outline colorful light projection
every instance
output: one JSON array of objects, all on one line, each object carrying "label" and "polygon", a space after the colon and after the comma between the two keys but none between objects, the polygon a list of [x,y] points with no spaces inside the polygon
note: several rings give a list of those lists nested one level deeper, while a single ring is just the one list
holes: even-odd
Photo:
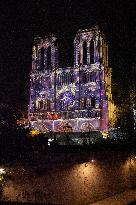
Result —
[{"label": "colorful light projection", "polygon": [[34,128],[41,131],[47,130],[52,132],[64,132],[67,130],[74,132],[88,132],[96,130],[103,131],[108,131],[108,107],[105,89],[106,86],[105,81],[105,66],[107,66],[104,59],[107,59],[107,53],[104,53],[104,38],[97,26],[88,30],[79,31],[74,40],[74,67],[58,68],[58,49],[56,41],[57,39],[53,35],[43,39],[40,38],[36,39],[33,49],[31,80],[29,111],[29,119],[32,126]]}]

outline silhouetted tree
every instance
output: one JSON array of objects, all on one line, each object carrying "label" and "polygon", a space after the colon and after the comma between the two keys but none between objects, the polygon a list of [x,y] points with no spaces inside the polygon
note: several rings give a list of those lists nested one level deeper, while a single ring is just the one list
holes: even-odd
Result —
[{"label": "silhouetted tree", "polygon": [[135,135],[134,134],[135,130],[134,129],[134,115],[133,110],[135,106],[136,108],[136,90],[135,77],[135,73],[133,68],[132,71],[131,69],[127,75],[126,73],[126,78],[124,78],[121,80],[120,81],[116,87],[114,95],[115,101],[118,107],[117,116],[117,120],[116,127],[121,127],[119,128],[123,131],[122,132],[126,133],[127,137],[130,138]]}]

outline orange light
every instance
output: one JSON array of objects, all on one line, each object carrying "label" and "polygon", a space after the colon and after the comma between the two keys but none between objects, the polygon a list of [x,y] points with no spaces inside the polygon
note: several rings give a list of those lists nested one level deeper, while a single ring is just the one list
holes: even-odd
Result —
[{"label": "orange light", "polygon": [[33,130],[29,132],[32,134],[30,135],[34,137],[35,136],[39,134],[40,132],[36,130]]}]

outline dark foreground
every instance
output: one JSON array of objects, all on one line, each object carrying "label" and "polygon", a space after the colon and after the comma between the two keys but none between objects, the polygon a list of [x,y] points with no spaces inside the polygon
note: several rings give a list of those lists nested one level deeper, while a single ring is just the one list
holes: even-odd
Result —
[{"label": "dark foreground", "polygon": [[7,175],[3,188],[3,191],[1,196],[1,200],[6,201],[34,203],[55,204],[78,205],[83,204],[87,205],[88,204],[94,203],[123,192],[127,190],[136,188],[136,151],[134,143],[129,143],[121,144],[123,143],[113,144],[108,143],[87,147],[89,146],[56,146],[41,150],[34,150],[34,152],[27,152],[24,157],[11,162],[8,161],[0,164],[5,168]]}]

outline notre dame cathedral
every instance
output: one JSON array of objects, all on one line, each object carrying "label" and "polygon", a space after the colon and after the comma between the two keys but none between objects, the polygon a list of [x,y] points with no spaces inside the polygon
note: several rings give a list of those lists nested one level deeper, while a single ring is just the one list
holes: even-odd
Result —
[{"label": "notre dame cathedral", "polygon": [[109,126],[112,127],[114,123],[113,115],[114,111],[114,105],[112,100],[111,87],[111,68],[108,67],[108,46],[104,35],[100,30],[98,26],[89,29],[79,30],[76,35],[74,41],[74,63],[73,67],[67,67],[59,68],[58,56],[59,54],[57,39],[55,35],[48,36],[42,39],[40,37],[35,39],[33,48],[32,61],[32,67],[30,79],[30,99],[28,117],[32,128],[40,131],[51,132],[79,132],[102,131],[108,131]]}]

